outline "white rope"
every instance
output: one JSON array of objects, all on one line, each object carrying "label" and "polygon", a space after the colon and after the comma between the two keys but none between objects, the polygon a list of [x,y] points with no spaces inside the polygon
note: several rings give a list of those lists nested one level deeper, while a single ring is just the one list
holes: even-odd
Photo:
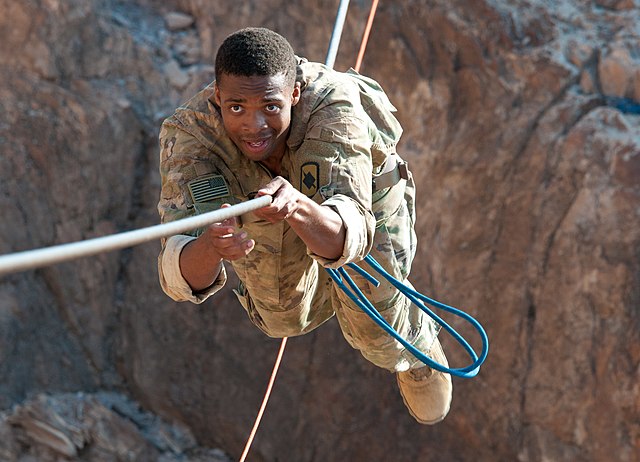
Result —
[{"label": "white rope", "polygon": [[50,265],[74,259],[133,246],[146,242],[183,233],[187,231],[202,227],[250,212],[271,204],[271,196],[262,196],[257,198],[228,207],[184,219],[118,234],[44,248],[26,251],[0,256],[0,276],[7,274]]}]

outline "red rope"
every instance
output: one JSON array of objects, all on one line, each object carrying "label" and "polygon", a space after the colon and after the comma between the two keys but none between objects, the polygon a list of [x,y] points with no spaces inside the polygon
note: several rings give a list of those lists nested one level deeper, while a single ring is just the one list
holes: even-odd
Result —
[{"label": "red rope", "polygon": [[[287,341],[287,337],[283,337],[282,341],[266,391],[259,411],[239,462],[244,462],[247,456],[269,399],[276,376],[283,356]],[[378,4],[378,0],[373,0],[367,23],[363,35],[359,51],[354,69],[359,72],[366,48]]]},{"label": "red rope", "polygon": [[361,44],[354,69],[359,72],[360,68],[368,41],[369,36],[372,26],[378,4],[378,0],[373,0],[367,23],[362,37]]},{"label": "red rope", "polygon": [[239,462],[244,462],[256,433],[269,398],[279,367],[281,360],[283,356],[287,341],[287,337],[283,337],[280,347],[267,389],[258,414],[250,434]]}]

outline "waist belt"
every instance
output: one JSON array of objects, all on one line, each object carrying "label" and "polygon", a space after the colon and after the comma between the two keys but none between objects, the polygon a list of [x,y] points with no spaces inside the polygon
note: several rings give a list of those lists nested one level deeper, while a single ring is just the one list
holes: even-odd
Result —
[{"label": "waist belt", "polygon": [[409,171],[406,163],[396,155],[390,155],[381,173],[373,177],[372,211],[376,219],[376,228],[386,223],[389,218],[395,214],[405,199],[405,183],[400,183],[401,179],[409,180]]}]

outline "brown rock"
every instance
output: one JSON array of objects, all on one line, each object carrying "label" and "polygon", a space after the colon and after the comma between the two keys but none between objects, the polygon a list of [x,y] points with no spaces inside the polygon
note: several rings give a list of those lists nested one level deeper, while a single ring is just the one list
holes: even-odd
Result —
[{"label": "brown rock", "polygon": [[178,12],[168,12],[164,17],[165,22],[167,27],[170,31],[174,31],[188,28],[193,25],[195,20],[193,16],[184,13]]},{"label": "brown rock", "polygon": [[598,67],[599,77],[603,93],[608,96],[626,97],[635,72],[629,52],[626,48],[614,48],[607,54],[601,58]]},{"label": "brown rock", "polygon": [[606,8],[618,11],[630,10],[636,7],[634,0],[596,0],[596,5]]},{"label": "brown rock", "polygon": [[632,99],[636,101],[640,101],[640,68],[636,69],[633,75],[633,88]]},{"label": "brown rock", "polygon": [[33,456],[40,462],[59,461],[62,456],[67,460],[79,460],[97,462],[116,460],[127,461],[149,461],[226,462],[230,460],[221,451],[198,448],[192,435],[182,426],[172,426],[149,414],[139,410],[135,404],[123,396],[112,393],[101,393],[96,395],[72,394],[49,396],[41,395],[18,406],[0,417],[0,453],[3,461],[21,461]]},{"label": "brown rock", "polygon": [[[392,375],[375,368],[350,349],[333,321],[307,336],[292,339],[249,459],[257,461],[290,460],[481,460],[630,462],[640,459],[638,367],[640,361],[639,224],[638,117],[628,110],[638,98],[638,64],[630,44],[637,43],[638,8],[617,13],[626,3],[563,2],[558,9],[539,1],[450,2],[433,0],[381,3],[362,69],[387,89],[406,131],[400,148],[418,181],[418,252],[411,278],[418,290],[471,312],[487,327],[491,342],[490,356],[475,380],[455,379],[452,411],[437,427],[419,427],[404,409]],[[212,78],[215,48],[227,34],[249,22],[271,27],[287,35],[300,55],[323,61],[335,13],[307,0],[282,6],[269,1],[171,1],[160,7],[148,0],[129,2],[0,0],[0,73],[0,252],[7,253],[157,224],[157,131],[163,118]],[[279,343],[253,328],[229,288],[201,306],[171,303],[160,291],[155,270],[158,242],[0,279],[0,409],[0,460],[50,460],[54,457],[98,461],[138,456],[152,460],[205,460],[209,445],[239,457],[258,409]],[[354,64],[367,11],[357,2],[351,7],[336,66],[341,71]],[[154,414],[139,414],[97,398],[96,390],[124,390]],[[165,11],[188,11],[198,26],[170,31]],[[466,364],[467,357],[446,335],[442,340],[453,366]],[[173,423],[169,426],[144,427],[158,415]],[[166,74],[163,65],[171,61],[186,76]],[[464,324],[452,321],[466,335],[475,340]],[[27,399],[43,391],[48,398]]]}]

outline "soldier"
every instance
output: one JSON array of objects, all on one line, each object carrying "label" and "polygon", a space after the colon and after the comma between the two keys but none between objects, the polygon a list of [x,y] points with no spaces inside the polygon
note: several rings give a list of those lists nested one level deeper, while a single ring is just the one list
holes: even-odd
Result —
[{"label": "soldier", "polygon": [[[162,289],[174,300],[201,303],[222,288],[226,281],[225,260],[231,263],[241,282],[234,291],[253,323],[271,337],[297,336],[309,332],[336,315],[345,339],[371,363],[396,373],[401,395],[412,416],[420,423],[433,424],[442,420],[449,411],[452,394],[451,376],[427,367],[377,325],[334,285],[323,267],[334,268],[362,260],[369,252],[391,275],[406,284],[416,247],[413,179],[395,150],[402,131],[392,112],[396,111],[377,82],[351,71],[342,74],[323,65],[298,58],[285,38],[266,28],[246,28],[232,34],[220,45],[215,62],[216,80],[164,121],[160,132],[162,189],[158,209],[164,223],[268,194],[273,203],[250,214],[202,228],[189,235],[177,235],[163,241],[158,263]],[[437,338],[437,325],[386,281],[377,288],[359,275],[351,276],[382,316],[410,343],[443,365],[448,363]]]}]

